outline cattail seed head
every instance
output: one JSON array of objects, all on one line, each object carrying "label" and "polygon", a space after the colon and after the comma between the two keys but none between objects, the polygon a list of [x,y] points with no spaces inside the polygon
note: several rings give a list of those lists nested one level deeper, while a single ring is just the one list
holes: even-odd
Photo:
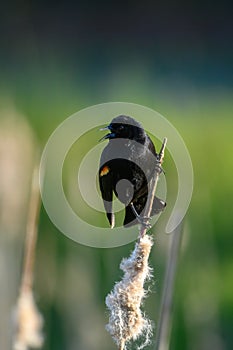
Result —
[{"label": "cattail seed head", "polygon": [[144,288],[145,281],[151,277],[151,269],[148,264],[148,260],[153,242],[151,238],[145,234],[135,246],[135,248],[128,259],[123,259],[120,266],[124,273],[124,275],[121,281],[115,284],[113,291],[106,297],[106,304],[110,312],[109,322],[106,328],[120,349],[124,349],[125,344],[131,340],[135,340],[144,334],[145,340],[143,345],[139,347],[141,349],[149,343],[152,330],[151,322],[147,319],[140,309],[143,299],[145,298],[146,292]]}]

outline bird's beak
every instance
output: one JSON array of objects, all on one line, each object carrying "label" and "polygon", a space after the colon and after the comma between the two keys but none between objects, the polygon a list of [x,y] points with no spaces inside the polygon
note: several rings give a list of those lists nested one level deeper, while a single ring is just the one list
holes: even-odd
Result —
[{"label": "bird's beak", "polygon": [[101,131],[109,130],[109,126],[105,126],[107,127],[101,128],[98,130]]},{"label": "bird's beak", "polygon": [[111,134],[108,134],[106,135],[99,140],[98,142],[100,142],[106,139],[109,139],[111,136]]},{"label": "bird's beak", "polygon": [[[116,135],[114,133],[110,133],[102,137],[99,141],[100,142],[106,139],[110,139],[114,137]],[[106,127],[99,129],[100,131],[111,130],[110,126],[106,126]]]}]

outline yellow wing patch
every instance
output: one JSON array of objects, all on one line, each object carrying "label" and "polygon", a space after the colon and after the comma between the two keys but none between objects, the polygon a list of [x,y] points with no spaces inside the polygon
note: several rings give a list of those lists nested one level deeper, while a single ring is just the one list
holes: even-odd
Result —
[{"label": "yellow wing patch", "polygon": [[110,170],[110,168],[108,166],[104,166],[101,171],[100,173],[100,177],[101,177],[108,174]]}]

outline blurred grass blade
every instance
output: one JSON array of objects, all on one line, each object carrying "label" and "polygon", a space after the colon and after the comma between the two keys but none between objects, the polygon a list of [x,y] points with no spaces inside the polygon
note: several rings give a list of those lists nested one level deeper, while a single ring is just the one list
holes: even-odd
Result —
[{"label": "blurred grass blade", "polygon": [[175,280],[177,268],[178,259],[179,255],[183,229],[183,223],[181,222],[172,233],[170,248],[168,254],[168,258],[163,291],[162,300],[159,320],[158,325],[156,346],[155,349],[158,350],[168,350],[170,345],[170,339],[172,324],[172,313],[173,299]]}]

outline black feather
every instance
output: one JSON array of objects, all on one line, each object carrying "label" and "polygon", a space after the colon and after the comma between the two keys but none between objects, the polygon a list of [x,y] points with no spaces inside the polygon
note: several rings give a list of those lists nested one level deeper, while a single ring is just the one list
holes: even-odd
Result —
[{"label": "black feather", "polygon": [[[155,170],[157,154],[153,143],[150,138],[146,133],[141,124],[132,118],[127,116],[122,115],[113,119],[108,128],[110,132],[103,139],[109,139],[109,142],[103,151],[100,159],[99,182],[105,209],[110,226],[113,227],[115,222],[114,215],[112,208],[112,203],[113,193],[115,193],[119,200],[125,204],[125,211],[124,226],[130,226],[137,223],[136,217],[129,203],[133,203],[137,213],[142,216],[147,199],[148,191],[148,183],[153,175]],[[166,203],[155,196],[152,211],[152,215],[158,214],[165,208]]]}]

